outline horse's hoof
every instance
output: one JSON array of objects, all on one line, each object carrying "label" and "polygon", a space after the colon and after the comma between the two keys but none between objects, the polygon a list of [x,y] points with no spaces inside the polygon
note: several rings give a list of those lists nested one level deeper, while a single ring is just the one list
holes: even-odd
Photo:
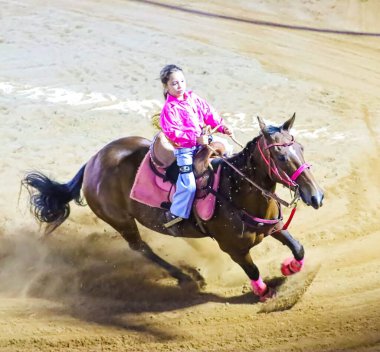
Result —
[{"label": "horse's hoof", "polygon": [[261,277],[260,276],[258,280],[251,280],[251,284],[253,293],[259,298],[260,302],[264,302],[271,298],[272,298],[276,295],[276,291],[270,287],[265,284]]},{"label": "horse's hoof", "polygon": [[251,284],[252,290],[255,295],[260,297],[266,293],[268,289],[267,285],[264,282],[260,276],[258,280],[251,280]]},{"label": "horse's hoof", "polygon": [[270,299],[275,298],[277,293],[274,289],[268,286],[267,292],[263,295],[259,297],[260,302],[264,303]]},{"label": "horse's hoof", "polygon": [[284,276],[289,276],[297,273],[301,271],[304,265],[304,259],[300,260],[298,260],[294,258],[288,258],[282,263],[281,267],[281,271]]}]

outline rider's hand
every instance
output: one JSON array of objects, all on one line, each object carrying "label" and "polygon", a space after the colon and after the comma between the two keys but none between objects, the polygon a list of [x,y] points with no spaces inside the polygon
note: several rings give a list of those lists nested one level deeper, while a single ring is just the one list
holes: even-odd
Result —
[{"label": "rider's hand", "polygon": [[232,130],[229,126],[225,125],[223,125],[223,133],[229,136],[232,136],[233,135],[233,131]]},{"label": "rider's hand", "polygon": [[199,135],[201,136],[197,137],[196,141],[198,145],[208,145],[209,139],[208,140],[208,135]]}]

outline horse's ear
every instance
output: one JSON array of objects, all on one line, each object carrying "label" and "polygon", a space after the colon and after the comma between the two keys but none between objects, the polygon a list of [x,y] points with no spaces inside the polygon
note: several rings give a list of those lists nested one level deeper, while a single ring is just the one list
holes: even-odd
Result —
[{"label": "horse's ear", "polygon": [[257,117],[259,124],[259,126],[263,134],[267,133],[266,132],[266,125],[262,118],[258,116]]},{"label": "horse's ear", "polygon": [[292,117],[282,125],[282,129],[288,131],[292,128],[294,121],[295,121],[296,113],[294,113]]}]

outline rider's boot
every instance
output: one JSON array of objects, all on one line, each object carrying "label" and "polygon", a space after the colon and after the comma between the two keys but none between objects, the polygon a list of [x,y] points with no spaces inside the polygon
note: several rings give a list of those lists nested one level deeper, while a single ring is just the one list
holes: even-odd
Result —
[{"label": "rider's boot", "polygon": [[184,220],[182,217],[179,217],[173,214],[172,214],[169,210],[165,212],[165,215],[166,223],[163,224],[164,228],[168,231],[170,235],[174,236],[178,236],[180,235],[179,228],[180,222]]}]

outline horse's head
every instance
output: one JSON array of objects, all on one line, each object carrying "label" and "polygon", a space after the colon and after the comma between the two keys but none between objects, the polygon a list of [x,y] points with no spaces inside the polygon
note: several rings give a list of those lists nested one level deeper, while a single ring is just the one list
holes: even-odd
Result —
[{"label": "horse's head", "polygon": [[313,175],[310,170],[310,165],[304,161],[303,148],[294,138],[289,132],[295,120],[295,114],[280,127],[267,126],[259,116],[258,119],[262,135],[257,141],[257,148],[264,163],[266,164],[268,176],[274,181],[282,184],[294,190],[298,188],[301,198],[307,205],[311,205],[316,209],[322,206],[324,193],[315,180]]}]

